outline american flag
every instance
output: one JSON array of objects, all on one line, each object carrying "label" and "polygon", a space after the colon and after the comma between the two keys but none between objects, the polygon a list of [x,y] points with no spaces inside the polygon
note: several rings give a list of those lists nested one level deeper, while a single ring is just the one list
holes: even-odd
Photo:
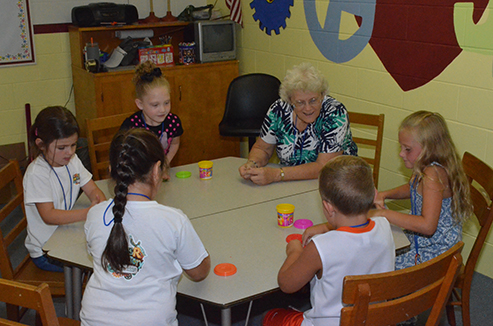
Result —
[{"label": "american flag", "polygon": [[243,26],[242,21],[242,19],[241,0],[225,0],[227,6],[230,10],[230,19]]}]

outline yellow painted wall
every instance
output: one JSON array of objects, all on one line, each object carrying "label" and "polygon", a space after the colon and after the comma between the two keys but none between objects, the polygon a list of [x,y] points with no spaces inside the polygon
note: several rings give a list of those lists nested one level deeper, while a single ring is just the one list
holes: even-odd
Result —
[{"label": "yellow painted wall", "polygon": [[[65,105],[69,99],[72,81],[69,40],[68,33],[58,33],[54,34],[40,34],[34,36],[36,64],[13,67],[0,67],[0,145],[21,142],[26,142],[26,123],[24,109],[26,103],[31,103],[32,117],[33,122],[38,112],[45,107],[55,105]],[[75,114],[73,92],[70,100],[66,106]]]},{"label": "yellow painted wall", "polygon": [[[350,111],[385,114],[385,125],[379,188],[383,190],[395,187],[407,181],[410,171],[406,170],[398,155],[397,128],[404,117],[417,110],[427,110],[439,112],[445,117],[460,154],[467,150],[493,166],[493,85],[492,66],[493,56],[464,51],[435,79],[422,87],[405,92],[400,88],[387,71],[371,47],[367,45],[361,53],[349,62],[337,64],[326,59],[316,47],[308,31],[302,0],[295,0],[291,12],[291,17],[286,20],[286,29],[281,28],[278,36],[274,32],[269,36],[259,28],[259,22],[253,19],[256,10],[250,8],[250,1],[243,1],[242,5],[244,26],[239,33],[239,47],[240,73],[264,72],[274,75],[282,80],[287,69],[303,61],[309,61],[321,70],[329,80],[330,94],[342,102]],[[493,233],[490,234],[476,270],[493,278]],[[341,22],[341,38],[350,37],[358,28],[353,15],[343,14]],[[468,254],[477,233],[477,226],[469,221],[464,228],[465,255]],[[328,5],[328,1],[317,1],[319,20],[323,26]],[[467,37],[471,48],[478,46],[477,38]],[[491,53],[488,48],[493,32],[485,42],[485,53]],[[464,35],[468,35],[469,30],[464,27]]]}]

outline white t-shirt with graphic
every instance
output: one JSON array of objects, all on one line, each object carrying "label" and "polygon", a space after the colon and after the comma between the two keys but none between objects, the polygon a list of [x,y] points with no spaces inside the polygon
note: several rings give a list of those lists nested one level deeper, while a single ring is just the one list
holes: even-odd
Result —
[{"label": "white t-shirt with graphic", "polygon": [[85,227],[89,253],[93,256],[94,272],[87,285],[83,296],[81,315],[82,325],[177,325],[176,298],[177,284],[184,269],[192,269],[200,265],[208,254],[188,218],[181,210],[165,206],[153,201],[128,201],[123,218],[123,225],[129,239],[129,253],[131,257],[131,265],[124,271],[123,275],[106,271],[101,264],[101,257],[113,224],[112,201],[108,200],[93,207],[89,212]]},{"label": "white t-shirt with graphic", "polygon": [[58,226],[46,224],[41,217],[36,207],[35,203],[44,203],[53,202],[55,209],[66,210],[70,210],[76,201],[81,188],[92,179],[92,175],[83,165],[79,158],[74,154],[67,166],[55,167],[52,168],[42,156],[38,156],[34,161],[30,163],[23,178],[24,200],[27,222],[27,235],[25,244],[32,258],[36,258],[43,255],[42,248],[54,232]]}]

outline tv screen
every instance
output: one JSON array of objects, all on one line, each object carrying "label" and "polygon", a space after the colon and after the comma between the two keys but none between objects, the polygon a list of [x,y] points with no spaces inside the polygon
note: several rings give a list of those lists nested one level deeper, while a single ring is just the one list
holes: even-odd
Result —
[{"label": "tv screen", "polygon": [[191,25],[185,29],[184,40],[189,43],[192,38],[196,45],[196,59],[202,63],[228,60],[232,60],[236,59],[236,48],[235,31],[236,23],[230,20],[217,20],[209,21],[197,21],[193,23],[193,36],[190,38]]},{"label": "tv screen", "polygon": [[216,25],[203,25],[203,53],[212,53],[230,51],[234,50],[234,30],[233,32],[234,25],[228,24],[220,24]]}]

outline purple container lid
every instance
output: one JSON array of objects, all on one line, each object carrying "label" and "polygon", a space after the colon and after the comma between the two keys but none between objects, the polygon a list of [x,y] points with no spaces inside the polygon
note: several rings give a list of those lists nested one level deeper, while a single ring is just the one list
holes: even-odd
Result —
[{"label": "purple container lid", "polygon": [[311,220],[307,219],[299,219],[294,222],[294,226],[299,229],[305,229],[309,227],[313,226],[313,222]]}]

